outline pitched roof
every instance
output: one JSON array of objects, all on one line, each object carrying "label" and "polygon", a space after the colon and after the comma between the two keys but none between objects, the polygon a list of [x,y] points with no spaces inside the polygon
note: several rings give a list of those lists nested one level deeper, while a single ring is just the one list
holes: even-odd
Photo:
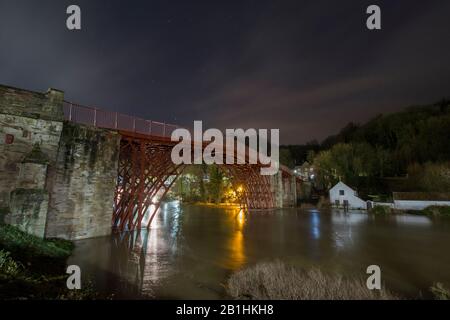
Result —
[{"label": "pitched roof", "polygon": [[355,191],[355,189],[354,189],[343,182],[341,181],[340,181],[337,183],[332,187],[329,189],[331,190],[337,187],[346,187]]},{"label": "pitched roof", "polygon": [[393,192],[393,199],[396,200],[419,200],[425,201],[423,200],[434,201],[450,201],[450,193],[428,192]]}]

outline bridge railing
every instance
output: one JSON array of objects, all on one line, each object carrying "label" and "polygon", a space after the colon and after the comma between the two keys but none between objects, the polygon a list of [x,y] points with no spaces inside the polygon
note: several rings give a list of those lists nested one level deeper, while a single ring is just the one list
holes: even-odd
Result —
[{"label": "bridge railing", "polygon": [[101,109],[79,105],[71,102],[64,101],[63,108],[65,120],[76,123],[95,126],[95,127],[118,130],[126,131],[149,135],[164,137],[170,137],[173,131],[179,127],[176,125],[139,118],[116,112],[106,111]]}]

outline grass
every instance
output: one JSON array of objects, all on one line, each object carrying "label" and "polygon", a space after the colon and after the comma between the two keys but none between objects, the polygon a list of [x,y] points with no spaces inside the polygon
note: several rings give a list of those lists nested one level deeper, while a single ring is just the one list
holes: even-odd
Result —
[{"label": "grass", "polygon": [[227,292],[233,299],[292,300],[315,300],[319,299],[332,300],[371,300],[380,299],[385,300],[399,298],[385,289],[379,290],[371,290],[367,289],[365,281],[355,278],[346,278],[337,274],[326,274],[318,269],[305,270],[295,268],[278,261],[270,263],[261,263],[249,268],[239,271],[231,276],[226,285]]},{"label": "grass", "polygon": [[444,286],[443,284],[438,282],[439,283],[435,283],[430,289],[430,290],[433,294],[436,300],[450,300],[450,290],[445,287]]},{"label": "grass", "polygon": [[20,263],[16,262],[13,258],[10,257],[10,253],[6,251],[2,250],[0,250],[0,273],[9,276],[14,277],[18,275],[22,271],[23,267]]},{"label": "grass", "polygon": [[45,240],[26,233],[13,226],[4,224],[0,226],[0,248],[10,253],[12,257],[23,265],[32,268],[34,272],[42,274],[53,274],[59,271],[65,267],[65,262],[72,252],[73,248],[73,243],[69,241],[60,239],[51,239]]},{"label": "grass", "polygon": [[10,250],[14,251],[18,249],[22,250],[25,249],[34,254],[46,255],[52,257],[62,257],[70,255],[74,247],[71,241],[60,239],[45,239],[45,240],[21,231],[17,228],[13,226],[4,224],[0,226],[0,244]]},{"label": "grass", "polygon": [[391,213],[392,212],[391,208],[390,208],[386,206],[375,205],[373,208],[369,209],[369,213],[377,215],[387,215]]},{"label": "grass", "polygon": [[72,252],[74,246],[72,242],[66,240],[54,239],[45,240],[26,233],[13,226],[0,224],[0,299],[91,299],[97,297],[92,289],[88,287],[81,290],[68,290],[66,286],[66,282],[68,275],[66,273],[66,261]]},{"label": "grass", "polygon": [[423,214],[430,216],[437,217],[441,217],[443,216],[450,217],[450,206],[429,206],[423,210]]}]

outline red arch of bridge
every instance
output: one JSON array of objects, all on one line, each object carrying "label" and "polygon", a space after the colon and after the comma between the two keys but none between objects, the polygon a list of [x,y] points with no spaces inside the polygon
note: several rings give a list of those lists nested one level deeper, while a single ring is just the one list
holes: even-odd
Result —
[{"label": "red arch of bridge", "polygon": [[[161,204],[161,199],[168,191],[186,166],[172,163],[171,156],[172,149],[175,143],[166,138],[119,131],[122,137],[120,147],[118,175],[112,222],[113,227],[121,231],[126,230],[140,229],[143,225],[144,217],[149,217],[146,227],[150,226]],[[270,185],[269,177],[260,174],[261,164],[224,164],[219,166],[231,176],[233,183],[243,186],[241,206],[250,209],[265,209],[274,208],[274,200]]]},{"label": "red arch of bridge", "polygon": [[[171,132],[179,126],[139,118],[95,108],[83,106],[68,102],[64,102],[63,108],[66,121],[118,131],[121,135],[117,185],[116,186],[112,223],[113,227],[119,230],[132,230],[142,227],[144,217],[149,210],[147,227],[149,227],[160,206],[160,200],[152,201],[158,193],[166,193],[184,169],[184,165],[175,165],[171,160],[171,150],[176,143],[170,140]],[[249,209],[267,209],[275,207],[274,198],[270,185],[269,177],[260,174],[261,164],[224,164],[219,166],[233,177],[235,183],[243,186],[243,196],[241,200],[241,205]]]}]

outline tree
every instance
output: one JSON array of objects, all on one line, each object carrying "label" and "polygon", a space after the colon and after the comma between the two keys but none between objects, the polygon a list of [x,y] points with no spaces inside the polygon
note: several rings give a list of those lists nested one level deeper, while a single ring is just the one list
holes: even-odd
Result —
[{"label": "tree", "polygon": [[224,175],[222,170],[216,165],[211,165],[208,167],[209,181],[207,186],[208,192],[208,198],[209,202],[218,203],[222,202],[221,201],[223,188],[224,185],[223,181]]},{"label": "tree", "polygon": [[280,150],[279,155],[280,163],[290,168],[292,168],[295,166],[295,162],[292,156],[291,151],[287,148],[282,147]]}]

